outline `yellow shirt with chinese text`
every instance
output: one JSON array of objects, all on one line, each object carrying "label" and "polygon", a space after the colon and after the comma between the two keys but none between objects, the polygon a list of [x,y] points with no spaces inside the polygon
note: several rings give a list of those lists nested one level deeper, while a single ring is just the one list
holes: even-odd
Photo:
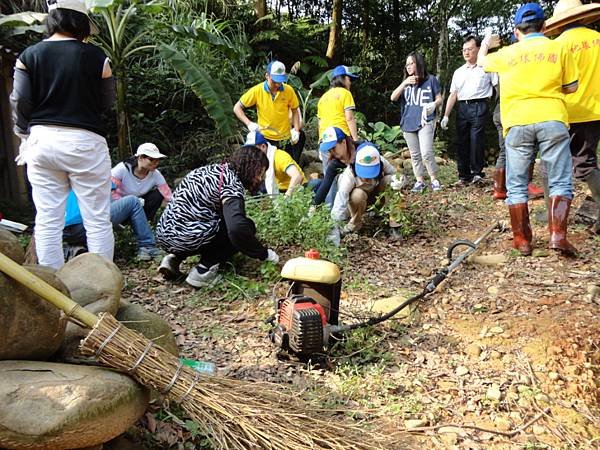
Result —
[{"label": "yellow shirt with chinese text", "polygon": [[346,120],[345,111],[348,109],[354,109],[355,105],[353,97],[350,91],[342,87],[335,87],[328,90],[319,100],[317,108],[317,115],[319,119],[319,137],[323,134],[326,128],[333,126],[339,128],[348,136],[351,134]]}]

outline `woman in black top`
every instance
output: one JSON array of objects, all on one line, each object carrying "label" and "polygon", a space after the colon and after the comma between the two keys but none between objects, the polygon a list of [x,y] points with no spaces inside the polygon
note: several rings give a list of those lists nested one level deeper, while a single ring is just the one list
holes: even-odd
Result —
[{"label": "woman in black top", "polygon": [[219,278],[217,273],[220,264],[225,262],[239,251],[253,258],[278,262],[278,257],[275,252],[263,246],[256,237],[256,229],[252,220],[247,217],[245,212],[244,191],[256,192],[262,181],[269,164],[267,157],[261,150],[253,146],[246,146],[235,151],[225,163],[208,165],[194,170],[188,174],[177,188],[159,221],[156,231],[158,244],[169,253],[162,261],[158,270],[166,279],[175,279],[181,276],[179,269],[181,262],[189,256],[200,254],[200,263],[192,269],[186,279],[187,283],[195,287],[202,287],[213,283]]},{"label": "woman in black top", "polygon": [[64,264],[62,243],[66,200],[71,187],[78,199],[86,231],[89,250],[112,260],[114,243],[110,218],[110,160],[101,113],[114,103],[114,81],[108,59],[99,48],[84,42],[90,34],[91,26],[84,0],[48,0],[49,12],[46,23],[48,38],[26,49],[19,57],[16,63],[11,103],[16,132],[23,140],[18,161],[28,165],[27,172],[36,209],[35,233],[37,254],[40,264],[58,268]]}]

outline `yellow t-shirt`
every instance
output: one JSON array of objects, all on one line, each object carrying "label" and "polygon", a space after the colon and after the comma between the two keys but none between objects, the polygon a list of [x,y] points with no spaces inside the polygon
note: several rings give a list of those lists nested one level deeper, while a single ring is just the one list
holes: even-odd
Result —
[{"label": "yellow t-shirt", "polygon": [[568,116],[562,88],[575,83],[578,79],[578,71],[571,55],[561,44],[537,33],[528,35],[525,39],[486,56],[483,66],[487,72],[498,72],[500,79],[500,106],[504,135],[512,126],[526,125],[548,121],[560,121],[568,125]]},{"label": "yellow t-shirt", "polygon": [[274,155],[274,173],[277,184],[279,189],[283,191],[287,190],[289,186],[290,182],[290,176],[286,173],[286,169],[291,165],[295,166],[303,176],[303,183],[308,182],[303,172],[298,165],[293,159],[290,154],[282,150],[276,149]]},{"label": "yellow t-shirt", "polygon": [[346,135],[350,136],[350,131],[346,120],[345,113],[346,109],[354,109],[355,105],[353,97],[350,91],[342,87],[335,87],[328,90],[319,100],[317,108],[317,115],[319,119],[319,136],[321,136],[327,127],[334,126],[342,130]]},{"label": "yellow t-shirt", "polygon": [[299,108],[299,101],[297,96],[292,87],[284,83],[281,88],[273,97],[265,81],[254,86],[247,91],[240,97],[239,101],[245,108],[255,106],[258,117],[257,122],[261,128],[260,132],[268,139],[276,141],[284,140],[290,138],[290,126],[289,109],[293,110]]},{"label": "yellow t-shirt", "polygon": [[565,99],[570,123],[576,123],[587,122],[600,120],[600,32],[584,27],[577,27],[564,31],[556,40],[569,50],[579,69],[579,86],[576,92],[566,95]]}]

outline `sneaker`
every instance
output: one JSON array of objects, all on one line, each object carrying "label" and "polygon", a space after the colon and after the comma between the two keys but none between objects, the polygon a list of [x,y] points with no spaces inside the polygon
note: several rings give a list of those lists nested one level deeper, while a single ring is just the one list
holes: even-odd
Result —
[{"label": "sneaker", "polygon": [[182,275],[179,268],[181,261],[173,254],[169,254],[164,256],[158,268],[158,272],[167,280],[175,280],[181,277]]},{"label": "sneaker", "polygon": [[65,246],[64,244],[63,250],[65,261],[68,261],[84,253],[88,252],[87,248],[83,246],[71,245],[66,244]]},{"label": "sneaker", "polygon": [[137,259],[141,261],[150,261],[162,255],[162,254],[161,250],[156,247],[140,247],[137,254]]},{"label": "sneaker", "polygon": [[204,287],[211,286],[218,282],[222,278],[220,274],[218,274],[219,265],[218,263],[208,268],[201,264],[196,265],[190,272],[187,277],[185,281],[192,286],[198,288]]},{"label": "sneaker", "polygon": [[453,185],[453,186],[458,187],[464,187],[471,183],[471,180],[470,180],[459,178]]},{"label": "sneaker", "polygon": [[479,175],[475,175],[471,181],[471,184],[478,184],[483,181],[483,177]]},{"label": "sneaker", "polygon": [[442,187],[439,181],[440,180],[433,180],[431,183],[431,187],[432,191],[436,192],[441,190]]},{"label": "sneaker", "polygon": [[423,182],[419,181],[416,181],[411,191],[411,192],[416,193],[421,193],[425,191],[426,187],[426,186]]}]

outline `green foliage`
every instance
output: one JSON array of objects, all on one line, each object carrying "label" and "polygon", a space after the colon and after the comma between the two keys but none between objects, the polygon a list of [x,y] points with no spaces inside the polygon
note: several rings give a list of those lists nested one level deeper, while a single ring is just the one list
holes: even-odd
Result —
[{"label": "green foliage", "polygon": [[183,81],[202,101],[209,115],[214,122],[221,135],[226,138],[230,137],[234,134],[235,120],[232,113],[233,106],[231,98],[220,80],[212,77],[207,70],[190,60],[182,53],[170,45],[164,44],[160,44],[159,49],[161,56],[175,68]]},{"label": "green foliage", "polygon": [[307,250],[313,248],[318,250],[323,258],[335,262],[339,262],[343,256],[345,250],[335,246],[327,237],[334,226],[327,205],[320,205],[315,208],[314,214],[308,215],[311,207],[312,193],[309,189],[297,189],[292,196],[288,197],[281,195],[274,198],[263,198],[249,199],[246,203],[247,213],[255,222],[258,234],[262,241],[271,247],[298,246],[303,250]]},{"label": "green foliage", "polygon": [[367,140],[377,145],[382,154],[388,152],[398,153],[401,148],[407,145],[402,135],[402,131],[399,125],[390,126],[383,122],[366,122],[365,116],[360,113],[356,114],[358,128],[361,139]]},{"label": "green foliage", "polygon": [[394,191],[388,186],[385,191],[378,195],[375,202],[369,208],[370,211],[374,211],[381,217],[382,225],[387,226],[391,220],[397,225],[397,231],[405,238],[415,233],[417,229],[415,223],[418,215],[420,211],[408,205],[405,196],[399,191]]}]

